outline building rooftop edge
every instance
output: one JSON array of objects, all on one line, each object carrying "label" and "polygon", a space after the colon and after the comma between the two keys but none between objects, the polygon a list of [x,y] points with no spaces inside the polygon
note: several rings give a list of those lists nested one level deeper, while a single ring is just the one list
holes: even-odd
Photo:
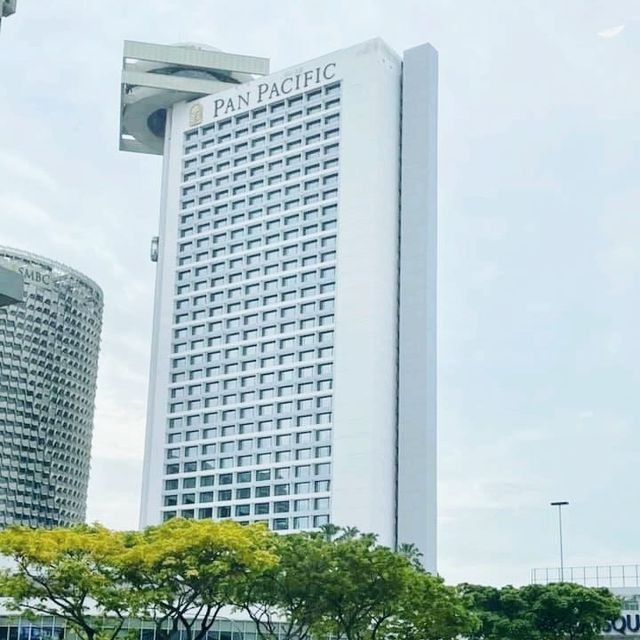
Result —
[{"label": "building rooftop edge", "polygon": [[36,261],[41,261],[46,264],[66,271],[94,289],[99,293],[101,298],[105,297],[101,286],[96,283],[93,279],[88,276],[64,263],[43,256],[32,252],[3,245],[0,245],[0,258],[3,253],[15,254],[14,257],[19,258],[26,258]]},{"label": "building rooftop edge", "polygon": [[[270,70],[269,58],[225,52],[205,43],[166,44],[146,42],[137,40],[124,40],[120,108],[119,147],[121,151],[139,152],[159,155],[163,155],[164,123],[160,134],[159,124],[152,125],[152,117],[161,115],[178,102],[209,96],[222,91],[237,83],[249,82],[257,77],[285,73],[321,58],[375,48],[400,65],[404,57],[396,51],[379,35],[354,44],[316,55],[309,59],[291,64],[277,70]],[[219,77],[195,77],[181,72],[194,70],[204,74],[215,71],[223,72],[228,76],[226,80]],[[182,71],[165,74],[162,70],[165,65]],[[436,51],[428,42],[418,46],[427,46]],[[134,68],[136,62],[144,63]]]}]

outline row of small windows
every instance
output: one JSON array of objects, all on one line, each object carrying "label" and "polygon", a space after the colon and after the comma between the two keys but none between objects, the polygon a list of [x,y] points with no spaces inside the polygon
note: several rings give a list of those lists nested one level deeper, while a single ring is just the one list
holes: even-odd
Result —
[{"label": "row of small windows", "polygon": [[[248,204],[242,204],[232,210],[246,209],[264,203],[262,202],[278,204],[272,208],[266,207],[267,215],[279,211],[281,207],[285,211],[291,211],[304,205],[304,206],[333,198],[337,196],[337,190],[326,190],[321,192],[315,188],[311,194],[302,196],[301,189],[294,189],[292,185],[290,192],[285,196],[273,195],[264,199],[262,194],[250,197]],[[190,201],[183,201],[182,208],[185,209],[191,206]],[[212,196],[203,196],[208,200],[199,203],[201,204],[210,200]],[[283,197],[290,199],[283,200]],[[260,214],[256,213],[256,217]],[[251,219],[251,216],[247,216]]]},{"label": "row of small windows", "polygon": [[[316,464],[294,467],[295,479],[305,479],[313,477],[311,476],[324,478],[328,477],[330,473],[330,462],[321,462]],[[239,463],[235,463],[227,458],[220,458],[218,461],[211,459],[201,461],[200,468],[201,471],[211,471],[217,468],[222,470],[225,469],[239,468],[252,466],[251,461],[245,464]],[[170,470],[177,463],[172,463],[166,466]],[[273,460],[267,460],[264,464],[271,464]],[[183,464],[191,464],[191,462],[187,462]],[[268,454],[260,454],[265,456]],[[216,466],[216,462],[220,463]]]},{"label": "row of small windows", "polygon": [[[179,328],[174,330],[174,340],[193,338],[187,342],[175,343],[174,353],[185,353],[196,348],[221,346],[225,344],[233,344],[251,341],[261,343],[261,338],[289,335],[288,340],[297,340],[301,346],[329,342],[332,337],[332,331],[320,331],[316,334],[302,333],[295,335],[298,330],[297,323],[293,322],[288,322],[277,325],[269,325],[243,331],[235,330],[229,327],[225,330],[219,329],[209,330],[208,337],[194,338],[196,336],[205,336],[204,332],[199,333],[200,328],[204,326],[203,324],[192,325],[191,327]],[[241,320],[237,315],[228,319],[232,321]],[[258,351],[247,351],[244,355],[250,355]],[[305,327],[300,327],[299,331],[304,331]],[[248,350],[251,345],[245,345]]]},{"label": "row of small windows", "polygon": [[[333,355],[332,347],[324,347],[315,351],[307,350],[299,353],[288,351],[279,353],[279,355],[250,361],[245,358],[251,358],[251,353],[242,354],[231,352],[229,356],[225,358],[219,355],[218,360],[221,364],[214,367],[207,367],[204,372],[206,379],[224,373],[232,373],[236,371],[252,371],[258,368],[264,368],[270,365],[274,366],[292,364],[299,362],[311,363],[316,360],[325,360]],[[292,395],[296,393],[301,393],[300,389],[305,389],[309,386],[299,385],[297,389],[287,386],[281,387],[277,395]],[[318,381],[318,391],[322,391],[327,386]],[[250,395],[244,394],[242,398],[254,398],[253,390]],[[239,368],[228,368],[237,361]],[[187,367],[178,362],[175,366],[179,368]],[[204,406],[214,406],[216,402],[209,402]],[[171,397],[184,398],[182,393]],[[197,380],[203,377],[194,376],[190,380]],[[269,397],[261,390],[261,397]],[[218,393],[212,389],[208,393]],[[326,370],[323,364],[318,366],[323,367],[322,371]],[[225,401],[221,404],[233,404]],[[179,382],[186,378],[182,376]],[[301,373],[301,377],[307,375]],[[213,352],[218,354],[221,352]]]},{"label": "row of small windows", "polygon": [[[232,422],[237,418],[244,419],[251,419],[261,416],[269,416],[273,414],[272,405],[268,404],[259,407],[246,407],[239,409],[228,409],[203,413],[202,424],[211,425]],[[296,410],[296,403],[292,400],[277,403],[276,413],[283,414],[292,414]],[[277,429],[286,429],[294,426],[292,417],[288,418],[280,418],[277,425]],[[187,417],[187,426],[199,426],[201,419],[199,413]],[[260,421],[258,426],[260,431],[274,429],[274,424],[270,421]],[[169,420],[169,427],[176,428],[181,427],[181,422],[174,422],[175,418]],[[187,411],[193,411],[202,406],[201,400],[197,398],[196,405]],[[321,416],[319,422],[330,422],[331,416]],[[211,406],[205,397],[204,407]],[[326,369],[333,365],[317,365]],[[310,422],[306,419],[299,421],[303,423]],[[184,409],[177,409],[173,412],[182,411]],[[221,435],[227,435],[224,429]],[[312,370],[316,367],[306,367]],[[241,428],[238,433],[244,433]],[[305,409],[312,409],[310,405]],[[249,432],[255,430],[251,427]],[[187,407],[191,403],[186,403]]]},{"label": "row of small windows", "polygon": [[[317,423],[312,421],[310,425],[305,425],[307,429],[301,430],[292,416],[275,419],[262,419],[252,422],[242,422],[238,424],[221,424],[217,426],[211,426],[213,421],[205,419],[212,414],[190,414],[192,415],[170,417],[168,421],[168,431],[166,439],[169,445],[184,442],[196,443],[217,441],[220,451],[227,453],[236,451],[252,451],[257,445],[250,436],[258,433],[261,437],[275,432],[279,439],[274,440],[275,447],[290,446],[284,442],[295,440],[296,445],[328,444],[330,440],[331,428],[330,424]],[[205,425],[203,429],[196,428]]]},{"label": "row of small windows", "polygon": [[[258,311],[262,305],[262,298],[258,297],[236,302],[228,303],[227,305],[211,307],[207,309],[195,310],[190,313],[176,314],[174,321],[176,325],[227,314],[236,315],[249,311]],[[262,317],[263,322],[269,322],[279,319],[294,319],[301,315],[315,313],[307,309],[311,309],[315,301],[303,302],[297,305],[289,306],[296,300],[286,301],[288,306],[280,306],[286,302],[278,300],[276,295],[272,298],[268,298],[263,306],[270,306],[276,304],[280,305],[278,309],[265,310],[258,314]],[[333,323],[333,315],[317,317],[319,326],[326,326]],[[301,328],[315,326],[313,322],[309,322]],[[326,302],[324,299],[317,302]],[[333,291],[332,286],[329,291]]]},{"label": "row of small windows", "polygon": [[[218,376],[223,373],[226,374],[236,373],[240,371],[253,371],[257,369],[273,368],[279,366],[294,364],[295,361],[293,355],[286,354],[281,356],[272,356],[265,358],[246,360],[242,362],[230,363],[223,366],[218,365],[213,367],[208,367],[204,369],[200,369],[198,373],[188,379],[193,380],[197,380],[201,377],[209,378],[214,376]],[[311,370],[315,369],[318,376],[331,375],[333,372],[331,363],[327,363],[306,367]],[[171,362],[171,366],[173,370],[187,368],[187,358],[174,358]],[[196,360],[190,364],[198,366],[203,354],[196,354],[198,355],[189,356],[189,360]],[[190,403],[188,408],[193,409],[197,406]]]},{"label": "row of small windows", "polygon": [[[291,518],[275,518],[271,520],[254,519],[253,522],[266,522],[274,531],[302,530],[321,527],[329,523],[329,515],[317,515],[312,518],[308,516],[303,516]],[[175,511],[167,511],[163,512],[163,520],[166,521],[178,516],[188,519],[192,519],[196,517],[196,513],[194,509],[183,509],[179,512]],[[214,512],[213,508],[202,508],[197,511],[197,519],[209,519],[214,517]],[[231,507],[218,507],[216,514],[217,519],[231,518]]]},{"label": "row of small windows", "polygon": [[[222,420],[219,411],[209,413],[195,413],[179,416],[169,416],[168,421],[168,439],[175,435],[181,436],[181,441],[186,441],[187,433],[193,433],[197,427],[203,426],[202,433],[205,440],[220,438],[234,438],[242,439],[247,435],[258,434],[265,435],[271,433],[290,435],[294,434],[312,432],[331,432],[330,423],[319,423],[311,420],[304,430],[300,429],[292,415],[275,418],[271,416],[267,418],[250,418],[249,421]],[[315,442],[320,443],[327,442],[329,438],[325,435],[317,436]],[[302,445],[302,441],[296,443]],[[235,418],[235,414],[231,417]]]},{"label": "row of small windows", "polygon": [[[209,425],[214,424],[216,414],[205,414],[204,420],[198,415],[188,416],[183,424],[183,417],[169,418],[169,428],[196,427],[202,424]],[[259,421],[257,429],[250,429],[246,431],[238,428],[238,434],[249,433],[255,431],[262,432],[272,430],[276,425],[278,429],[289,429],[295,426],[310,426],[308,425],[295,425],[292,418],[279,418],[277,426],[273,420]],[[236,433],[236,425],[221,428],[218,432],[214,426],[202,431],[202,439],[231,436]],[[187,437],[187,433],[193,434],[194,439],[198,433],[195,429],[183,434],[168,434],[168,443],[181,442],[183,438],[187,441],[193,441]],[[311,432],[296,433],[296,444],[306,444],[310,442]],[[326,441],[328,429],[316,429],[316,442]],[[234,441],[220,443],[220,449],[225,452],[234,450]],[[238,445],[238,449],[252,449],[251,445],[242,439],[244,446]],[[280,440],[276,440],[276,446],[282,446]],[[243,415],[251,412],[244,411]],[[318,424],[311,421],[311,425]],[[179,439],[173,441],[174,437]],[[244,407],[248,409],[254,407]],[[287,434],[287,438],[292,434]]]},{"label": "row of small windows", "polygon": [[[316,385],[320,386],[319,381],[293,385],[286,385],[277,387],[269,387],[263,388],[258,391],[251,390],[240,393],[225,393],[221,391],[213,390],[208,393],[205,398],[209,407],[232,405],[269,399],[292,396],[296,394],[302,395],[312,393],[316,390]],[[298,411],[316,408],[321,409],[331,409],[331,396],[316,396],[296,401],[296,407]],[[185,397],[180,387],[171,391],[171,399]],[[194,394],[199,399],[203,396],[200,394]],[[172,408],[177,403],[172,403]],[[222,395],[214,395],[218,393]]]},{"label": "row of small windows", "polygon": [[[301,176],[301,169],[295,169],[284,174],[278,174],[271,176],[266,180],[261,178],[246,183],[246,170],[233,175],[241,184],[235,187],[231,191],[234,196],[247,190],[252,191],[276,184],[284,179],[292,183],[279,188],[268,190],[265,195],[267,202],[277,200],[304,192],[314,191],[327,186],[333,186],[337,184],[337,174],[329,174],[318,177],[310,177],[302,181],[293,179]],[[199,191],[210,191],[213,187],[213,180],[201,182],[198,186]],[[183,197],[196,192],[196,184],[182,189]],[[229,182],[227,176],[215,180],[216,186],[223,186]],[[264,201],[264,198],[252,197],[247,201],[250,206]],[[215,199],[221,199],[216,191]],[[333,161],[337,166],[337,160]],[[228,190],[223,191],[227,194]]]},{"label": "row of small windows", "polygon": [[[250,136],[249,140],[240,142],[234,145],[234,151],[244,150],[258,146],[267,142],[275,142],[300,135],[304,132],[315,132],[327,127],[335,126],[339,121],[339,113],[330,113],[323,116],[318,109],[315,113],[307,114],[313,116],[300,123],[284,126],[284,119],[277,118],[270,121],[265,120],[256,123],[250,127],[238,127],[234,131],[220,132],[216,135],[204,135],[199,140],[200,148],[204,149],[229,142],[233,139],[237,140],[246,136]],[[288,122],[295,120],[304,115],[302,111],[297,111],[288,115]],[[334,100],[328,110],[333,110],[339,105]],[[269,134],[265,135],[265,131],[271,130]],[[194,144],[186,145],[192,148]],[[193,139],[186,141],[193,143]]]},{"label": "row of small windows", "polygon": [[[221,335],[241,328],[257,325],[261,317],[260,313],[252,313],[229,318],[224,321],[215,321],[191,325],[189,328],[174,329],[174,339],[182,339],[192,336],[202,336],[207,335],[212,336]],[[296,323],[285,323],[279,324],[262,325],[259,330],[261,336],[265,337],[295,331]],[[321,311],[332,311],[334,307],[334,298],[304,304],[304,312],[301,308],[301,314],[312,313],[317,309]],[[333,336],[333,332],[329,330],[317,332],[317,342],[325,342]],[[303,336],[306,342],[311,343],[311,333]],[[266,314],[271,312],[263,312],[262,317]],[[269,314],[268,318],[273,317]]]},{"label": "row of small windows", "polygon": [[[260,266],[252,266],[238,271],[236,263],[242,264],[242,259],[237,259],[226,263],[216,263],[211,266],[211,271],[218,277],[193,283],[193,289],[194,293],[210,288],[228,286],[227,297],[232,298],[236,294],[241,293],[241,289],[236,290],[228,285],[239,284],[246,280],[254,281],[251,285],[246,285],[244,292],[248,294],[263,292],[274,292],[314,283],[323,280],[335,280],[335,267],[325,267],[303,272],[299,274],[292,274],[276,278],[267,278],[271,273],[262,272]],[[176,309],[182,309],[206,303],[206,294],[201,294],[187,298],[177,298],[176,303]],[[322,242],[313,241],[312,247],[316,249],[335,248],[335,237],[324,238]],[[224,295],[221,291],[217,291],[213,294],[208,294],[211,302],[223,299]],[[287,251],[283,251],[284,257],[288,258],[297,253],[298,245],[294,245]],[[178,284],[176,290],[177,295],[187,293],[188,289],[180,289],[184,285]],[[231,263],[235,263],[232,270]],[[276,259],[280,258],[276,253]],[[310,251],[311,247],[305,250]]]},{"label": "row of small windows", "polygon": [[[172,363],[172,369],[182,369],[188,366],[186,364],[193,365],[204,364],[205,353],[200,353],[189,356],[187,361],[187,357],[177,358],[173,358]],[[207,363],[219,362],[223,359],[221,351],[206,351]],[[249,351],[242,355],[238,347],[234,347],[234,351],[224,351],[224,359],[227,359],[244,355],[253,355]],[[320,327],[333,324],[333,315],[321,316],[318,319]],[[311,354],[306,354],[298,359],[302,360],[309,360],[315,357]],[[266,321],[275,320],[276,316],[269,316]],[[272,312],[264,311],[263,316]],[[279,312],[285,311],[283,307]],[[289,316],[283,315],[283,318]],[[279,364],[285,364],[284,361]],[[230,370],[225,373],[230,373]]]},{"label": "row of small windows", "polygon": [[[169,413],[181,413],[185,411],[193,411],[205,408],[215,408],[221,406],[228,406],[256,401],[255,392],[251,391],[244,394],[232,394],[224,396],[220,400],[219,396],[200,398],[186,402],[169,402]],[[279,402],[274,405],[273,403],[262,404],[256,407],[248,407],[239,410],[241,418],[272,416],[276,414],[290,414],[296,411],[304,411],[314,408],[314,400],[310,398],[305,400]],[[316,415],[300,415],[296,417],[296,426],[305,426],[316,423],[323,424],[331,422],[331,412],[323,412]],[[265,389],[261,392],[267,396],[276,397],[274,390]],[[222,422],[226,421],[225,415],[228,411],[222,411]],[[332,367],[332,364],[318,366],[327,367]],[[286,397],[285,393],[277,397]]]},{"label": "row of small windows", "polygon": [[[271,274],[264,273],[262,267],[255,267],[231,270],[226,263],[220,263],[218,278],[204,279],[176,286],[176,294],[180,295],[205,291],[215,286],[219,287],[251,281],[257,289],[244,289],[247,294],[255,293],[261,289],[266,292],[271,292],[335,279],[335,267],[324,267],[283,276],[278,279],[270,278]],[[330,238],[324,238],[321,244],[321,248],[335,248],[335,237]],[[205,335],[203,331],[200,335]]]},{"label": "row of small windows", "polygon": [[[178,263],[180,267],[196,263],[202,263],[221,256],[237,254],[252,250],[267,244],[286,241],[289,237],[277,234],[272,237],[268,237],[231,244],[224,248],[211,252],[207,250],[179,258]],[[327,252],[319,253],[312,248],[313,244],[301,243],[309,247],[301,251],[305,253],[312,253],[312,255],[302,256],[296,260],[285,260],[279,265],[282,272],[316,264],[322,262],[330,261],[335,259],[335,253]],[[335,229],[335,220],[324,224],[323,231]],[[318,244],[316,239],[309,242]],[[271,272],[279,270],[272,267]],[[271,271],[265,270],[265,275]],[[271,251],[279,251],[278,248]],[[296,237],[297,233],[291,237]],[[265,255],[271,252],[267,251]]]},{"label": "row of small windows", "polygon": [[[313,499],[307,498],[292,500],[282,500],[258,502],[251,504],[235,505],[235,516],[261,515],[276,513],[323,511],[329,509],[329,497],[322,497]],[[186,493],[179,495],[174,494],[164,496],[163,506],[170,507],[180,505],[188,505],[218,502],[227,502],[232,501],[232,490],[222,490],[217,492],[217,496],[214,497],[214,492]],[[236,489],[236,500],[242,500],[251,498],[251,489]]]},{"label": "row of small windows", "polygon": [[[164,491],[175,491],[179,489],[179,483],[183,489],[194,489],[198,486],[203,487],[239,485],[255,482],[260,483],[290,479],[289,468],[247,470],[234,473],[223,473],[184,477],[180,480],[176,478],[164,480]],[[314,482],[307,481],[291,484],[287,483],[271,485],[262,485],[255,487],[255,497],[269,497],[273,487],[273,496],[289,495],[292,486],[295,494],[315,493],[329,490],[329,480],[318,480]]]},{"label": "row of small windows", "polygon": [[[309,480],[314,476],[319,476],[326,477],[330,471],[330,463],[309,464],[292,467],[279,467],[273,469],[274,480],[288,480],[292,478],[303,480]],[[184,473],[194,473],[198,471],[198,462],[194,461],[186,461],[181,463],[173,462],[165,465],[165,475],[169,476]],[[208,471],[215,470],[214,460],[200,460],[200,471]],[[217,468],[222,469],[229,469],[237,467],[233,464],[229,464],[225,463]],[[256,479],[258,482],[258,474],[261,470],[256,470]],[[272,469],[267,469],[262,471],[271,473]],[[220,480],[219,484],[223,484]]]},{"label": "row of small windows", "polygon": [[[321,343],[332,342],[333,336],[332,330],[315,333],[308,333],[282,338],[277,341],[269,340],[243,346],[239,352],[234,348],[220,352],[220,359],[229,359],[233,357],[275,352],[277,348],[283,350],[297,347],[312,346]],[[243,332],[228,332],[224,337],[217,335],[206,339],[206,343],[208,347],[221,345],[222,343],[231,344],[247,341],[258,341],[258,328]],[[172,348],[173,353],[182,353],[199,348],[204,348],[205,338],[196,340],[192,340],[188,342],[175,342]],[[262,337],[271,337],[271,326],[261,328]],[[177,331],[186,331],[186,329],[178,329]],[[319,357],[325,357],[324,353]]]},{"label": "row of small windows", "polygon": [[[221,452],[233,451],[235,447],[238,451],[250,450],[254,448],[263,449],[275,445],[276,447],[289,446],[295,441],[296,444],[309,444],[313,442],[328,442],[331,437],[331,429],[321,429],[313,432],[309,431],[295,433],[282,434],[272,437],[273,436],[226,441],[219,444]],[[184,441],[191,442],[216,438],[218,434],[216,428],[200,430],[189,430],[183,433],[171,433],[166,437],[169,444],[178,443]],[[183,421],[179,418],[175,420]]]},{"label": "row of small windows", "polygon": [[[330,388],[331,379],[326,381],[315,381],[293,385],[286,385],[278,387],[269,387],[263,388],[258,391],[249,391],[238,394],[234,393],[223,395],[216,399],[218,404],[225,405],[237,404],[243,402],[250,402],[277,397],[285,397],[295,395],[313,394],[318,387]],[[315,397],[297,401],[297,407],[299,411],[313,408],[326,409],[331,409],[331,396],[313,396]],[[185,391],[184,387],[171,388],[171,399],[185,397]],[[210,394],[222,393],[222,391],[212,390],[207,392],[207,398],[213,398]],[[200,398],[203,392],[190,394],[196,397]]]},{"label": "row of small windows", "polygon": [[[296,388],[292,385],[275,388],[266,388],[259,391],[247,391],[238,394],[234,393],[222,395],[207,395],[204,399],[204,407],[211,408],[234,405],[277,398],[284,398],[294,395]],[[330,409],[331,405],[330,400],[324,400],[325,396],[314,397],[296,401],[296,411],[302,411],[313,408]],[[202,399],[198,398],[193,405],[182,402],[170,402],[170,413],[182,412],[185,406],[190,406],[190,410],[202,407]],[[331,422],[331,415],[318,414],[318,423]],[[261,416],[272,415],[272,409],[262,408],[256,414]],[[312,382],[298,385],[298,389],[304,389],[303,393],[307,393],[307,388],[312,387],[316,384]],[[306,421],[302,415],[298,421],[299,425],[304,425]],[[286,406],[281,409],[286,409]]]},{"label": "row of small windows", "polygon": [[[208,305],[223,302],[227,300],[240,300],[252,295],[256,295],[260,297],[245,299],[242,305],[237,308],[252,309],[269,306],[283,302],[294,302],[333,292],[335,288],[334,280],[321,284],[313,284],[266,295],[259,296],[261,288],[259,284],[252,284],[241,287],[232,287],[227,284],[228,288],[222,290],[218,289],[215,293],[197,295],[174,302],[176,311],[181,312],[207,307],[213,309]],[[217,309],[208,315],[212,316],[222,311]],[[177,322],[185,319],[181,317]]]},{"label": "row of small windows", "polygon": [[[260,300],[253,298],[247,301],[243,305],[239,302],[230,303],[225,306],[211,307],[208,314],[211,317],[229,315],[236,315],[243,310],[255,310],[261,307]],[[208,316],[205,310],[200,311],[194,311],[190,314],[180,314],[176,316],[174,321],[176,325],[187,324],[193,321],[203,320]],[[318,316],[317,321],[318,326],[325,327],[333,324],[333,315]],[[316,317],[299,321],[300,329],[308,329],[316,326]],[[270,306],[276,303],[276,300],[269,299],[268,305]],[[333,287],[328,287],[323,291],[333,291]],[[275,321],[276,316],[268,318]],[[264,311],[265,315],[272,311]]]},{"label": "row of small windows", "polygon": [[[165,452],[166,460],[185,458],[192,458],[220,453],[225,454],[233,453],[236,449],[243,454],[237,457],[237,466],[248,466],[254,464],[252,456],[245,454],[255,446],[259,449],[270,449],[274,448],[272,437],[264,437],[256,440],[246,439],[216,443],[212,442],[200,445],[189,445],[181,447],[168,447]],[[294,450],[288,449],[277,450],[274,461],[278,462],[328,457],[331,455],[331,448],[328,444],[320,447],[306,447]],[[271,461],[270,452],[257,454],[255,464],[262,464]],[[292,434],[287,434],[281,437],[291,438]],[[275,445],[281,447],[292,446],[288,445]]]},{"label": "row of small windows", "polygon": [[[310,298],[333,292],[336,284],[332,281],[327,283],[318,285],[312,285],[298,289],[247,299],[242,303],[238,302],[226,305],[227,313],[256,310],[260,307],[267,307],[284,303],[300,302],[299,308],[308,305],[313,305],[313,301],[307,302],[303,301],[304,298]],[[225,313],[225,306],[211,307],[204,302],[196,300],[189,305],[183,305],[178,311],[186,311],[190,308],[207,307],[208,315],[204,308],[200,311],[194,311],[191,315],[191,320],[205,319],[207,315],[211,317]],[[209,302],[214,304],[224,302],[225,294],[227,299],[242,299],[242,293],[217,292],[209,295]],[[247,317],[253,315],[262,316],[265,321],[278,319],[278,312],[292,307],[284,307],[280,306],[279,309],[266,310],[262,312],[248,314],[240,317]],[[189,321],[189,313],[176,314],[176,324]],[[253,291],[253,284],[239,289],[248,290],[246,295],[253,295],[260,292]],[[285,313],[282,318],[295,318]],[[301,314],[310,312],[301,310]],[[294,330],[292,325],[289,329]]]},{"label": "row of small windows", "polygon": [[[207,235],[198,239],[195,243],[191,242],[181,244],[178,249],[178,255],[185,254],[219,245],[226,244],[231,241],[259,236],[263,242],[253,242],[248,248],[256,247],[284,242],[303,236],[308,236],[331,230],[336,227],[336,222],[327,215],[327,219],[320,224],[316,223],[309,224],[299,227],[278,231],[277,226],[265,233],[258,227],[241,227],[228,231],[226,239],[224,234]],[[298,253],[295,249],[291,253]]]},{"label": "row of small windows", "polygon": [[[280,324],[271,324],[263,326],[259,329],[249,329],[245,331],[233,331],[229,328],[224,332],[218,329],[214,330],[209,329],[207,344],[208,347],[215,347],[224,344],[231,344],[237,342],[244,342],[250,340],[258,340],[258,335],[265,337],[289,334],[314,328],[315,324],[315,318],[309,318],[293,322],[284,322]],[[197,329],[204,324],[193,324],[188,327],[175,329],[175,333]],[[229,320],[240,320],[249,316],[238,316],[236,315],[229,318]],[[177,338],[185,338],[184,334],[180,334]],[[194,336],[205,334],[193,333]],[[326,310],[331,310],[331,307],[327,306]],[[246,324],[251,327],[251,321]],[[208,327],[215,323],[208,323]],[[193,344],[193,339],[189,344]],[[320,332],[324,335],[325,332]]]},{"label": "row of small windows", "polygon": [[[240,332],[232,332],[242,326],[248,328],[255,326],[251,331],[259,331],[262,337],[274,336],[280,333],[284,334],[296,330],[296,322],[284,322],[280,324],[263,324],[285,320],[292,320],[297,317],[313,314],[317,312],[325,313],[334,309],[334,298],[302,303],[292,306],[281,307],[256,313],[247,313],[243,315],[231,317],[224,321],[226,326],[226,333],[233,337],[227,342],[235,342],[239,340]],[[216,334],[222,334],[222,321],[207,323],[208,334],[211,335],[212,344],[208,346],[217,346],[217,339]],[[190,326],[193,335],[205,335],[199,333],[204,324],[200,323]],[[323,337],[317,342],[324,342],[332,336],[328,331],[319,331],[318,335]],[[184,335],[181,332],[190,330],[186,327],[174,329],[176,337]],[[246,335],[245,339],[257,339],[257,332]],[[311,340],[307,336],[312,334],[305,334],[305,342],[310,344]],[[197,364],[198,360],[191,359],[189,364]],[[213,356],[206,361],[210,362],[213,360]],[[263,325],[258,329],[261,320]],[[329,324],[325,322],[319,325]],[[311,323],[309,327],[315,326]],[[320,316],[321,319],[326,316]]]},{"label": "row of small windows", "polygon": [[[167,439],[169,443],[204,439],[208,440],[218,437],[224,437],[249,433],[270,431],[276,428],[280,430],[290,429],[295,426],[292,417],[279,419],[275,422],[271,420],[261,420],[256,424],[251,422],[238,425],[213,426],[203,429],[200,436],[200,431],[194,428],[203,425],[211,425],[218,424],[218,411],[202,415],[192,414],[187,416],[173,417],[169,419],[169,429],[172,430],[185,428],[189,430],[185,432],[168,433]],[[317,434],[316,441],[320,442],[325,440],[327,436]],[[304,442],[303,435],[298,434],[296,442],[300,443]],[[330,430],[320,429],[316,433],[324,434]],[[324,382],[333,382],[329,380]]]},{"label": "row of small windows", "polygon": [[[275,224],[270,227],[260,223],[236,228],[220,233],[205,236],[196,241],[181,242],[178,247],[178,254],[181,255],[208,248],[247,238],[259,238],[263,241],[252,246],[275,244],[297,238],[301,235],[310,235],[315,233],[328,231],[336,228],[335,210],[326,212],[326,217],[334,216],[334,219],[328,219],[319,224],[314,224],[301,228],[279,229],[279,224]],[[299,251],[305,252],[317,248],[318,240],[311,240],[306,242],[294,244],[283,249],[283,255],[295,255]],[[214,265],[213,272],[218,265]]]}]

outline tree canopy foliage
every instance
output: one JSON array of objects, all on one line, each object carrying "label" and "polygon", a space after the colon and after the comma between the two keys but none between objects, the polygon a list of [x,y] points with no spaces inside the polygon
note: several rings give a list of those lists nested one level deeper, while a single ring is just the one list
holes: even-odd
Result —
[{"label": "tree canopy foliage", "polygon": [[574,583],[555,583],[546,585],[529,585],[519,588],[508,586],[500,589],[493,587],[466,584],[461,586],[461,593],[470,609],[475,613],[480,623],[476,630],[469,636],[470,640],[593,640],[601,637],[604,625],[619,615],[621,607],[619,599],[606,589],[585,587]]},{"label": "tree canopy foliage", "polygon": [[[125,549],[124,536],[97,525],[91,526],[82,525],[69,528],[48,529],[32,529],[25,527],[13,527],[0,532],[0,554],[7,556],[13,561],[13,567],[0,573],[0,596],[7,598],[10,609],[63,617],[81,638],[92,640],[99,634],[109,639],[115,638],[130,611],[134,608],[135,595],[129,584],[121,577],[117,561]],[[103,615],[99,617],[94,615],[96,605]],[[109,629],[105,628],[104,616],[109,618]]]},{"label": "tree canopy foliage", "polygon": [[138,596],[137,615],[155,620],[159,631],[169,627],[173,633],[180,628],[185,629],[187,640],[202,640],[215,621],[221,609],[234,601],[239,585],[246,585],[277,564],[275,549],[276,536],[262,525],[243,526],[231,521],[194,520],[174,519],[162,525],[147,528],[141,532],[127,534],[127,549],[116,561],[121,576]]},{"label": "tree canopy foliage", "polygon": [[137,532],[116,532],[95,524],[45,530],[13,527],[0,532],[0,554],[11,559],[11,566],[0,573],[0,594],[14,611],[60,616],[84,640],[115,640],[128,616],[155,622],[159,638],[174,639],[180,630],[188,640],[204,640],[223,607],[245,612],[255,623],[259,639],[312,640],[330,636],[353,640],[453,640],[462,636],[471,640],[596,640],[606,622],[619,614],[620,604],[606,589],[589,589],[572,584],[497,588],[472,585],[446,586],[440,577],[425,573],[415,546],[403,545],[396,552],[378,544],[375,536],[329,525],[319,531],[278,536],[259,523],[245,526],[229,521],[175,519]]}]

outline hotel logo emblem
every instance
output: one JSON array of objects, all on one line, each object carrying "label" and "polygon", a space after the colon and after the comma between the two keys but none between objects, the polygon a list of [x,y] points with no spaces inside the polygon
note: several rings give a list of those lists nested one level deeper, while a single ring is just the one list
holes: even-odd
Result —
[{"label": "hotel logo emblem", "polygon": [[201,103],[196,103],[192,105],[189,114],[189,126],[196,126],[202,123],[203,119],[203,107]]}]

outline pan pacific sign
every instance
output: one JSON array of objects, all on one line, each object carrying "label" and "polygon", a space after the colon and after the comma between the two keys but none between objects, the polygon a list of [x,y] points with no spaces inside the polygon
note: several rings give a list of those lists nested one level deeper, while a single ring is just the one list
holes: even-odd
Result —
[{"label": "pan pacific sign", "polygon": [[336,74],[336,62],[329,63],[306,70],[296,74],[285,76],[281,79],[257,83],[247,90],[228,97],[215,99],[213,106],[213,118],[228,115],[245,108],[260,104],[265,101],[280,98],[292,93],[305,90],[311,87],[333,79]]}]

